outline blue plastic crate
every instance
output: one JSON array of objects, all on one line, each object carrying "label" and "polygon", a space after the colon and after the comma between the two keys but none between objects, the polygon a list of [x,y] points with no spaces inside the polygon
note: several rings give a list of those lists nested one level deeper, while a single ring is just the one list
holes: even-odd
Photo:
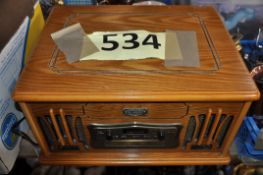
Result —
[{"label": "blue plastic crate", "polygon": [[240,43],[242,47],[242,55],[246,62],[249,69],[250,70],[252,69],[260,63],[263,63],[263,49],[258,46],[263,46],[263,40],[258,41],[258,43],[254,40],[241,40]]},{"label": "blue plastic crate", "polygon": [[64,4],[67,5],[92,5],[96,4],[96,1],[94,0],[64,0]]},{"label": "blue plastic crate", "polygon": [[263,150],[255,149],[255,144],[257,137],[260,132],[260,130],[257,125],[253,118],[254,117],[246,117],[243,122],[239,130],[239,131],[235,140],[236,146],[237,144],[239,154],[244,156],[248,156],[256,159],[263,160]]}]

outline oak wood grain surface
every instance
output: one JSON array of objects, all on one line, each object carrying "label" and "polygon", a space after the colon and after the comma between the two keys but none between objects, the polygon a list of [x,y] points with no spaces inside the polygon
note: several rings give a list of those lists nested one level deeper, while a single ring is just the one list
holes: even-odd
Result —
[{"label": "oak wood grain surface", "polygon": [[[224,165],[230,163],[230,157],[227,155],[223,155],[219,153],[204,152],[188,153],[176,152],[172,149],[140,149],[142,150],[134,149],[128,149],[124,150],[118,149],[113,149],[110,151],[101,149],[103,150],[93,150],[88,153],[84,153],[78,154],[74,153],[74,157],[72,154],[66,154],[54,153],[51,155],[46,157],[42,156],[40,158],[41,163],[51,165],[63,164],[64,165],[76,165],[80,166],[93,165],[100,166],[98,165],[109,166],[129,166],[142,165],[146,166],[149,165],[151,166],[174,165]],[[68,159],[69,156],[72,159]]]},{"label": "oak wood grain surface", "polygon": [[[33,101],[37,102],[50,101],[56,101],[93,102],[97,101],[112,102],[124,101],[126,102],[175,101],[249,101],[257,99],[259,95],[257,89],[246,68],[229,35],[223,25],[218,15],[212,7],[168,6],[159,7],[117,6],[112,6],[70,7],[61,6],[55,8],[51,14],[48,20],[37,47],[32,57],[23,72],[17,85],[14,95],[15,101]],[[153,13],[158,15],[158,13],[175,14],[193,13],[198,15],[203,19],[209,33],[219,56],[222,64],[218,71],[211,73],[152,73],[148,72],[141,74],[64,74],[55,72],[49,69],[49,65],[55,45],[50,36],[50,34],[63,28],[66,18],[77,13],[96,13],[100,14],[109,13],[119,14],[128,13],[140,14],[141,13]],[[200,54],[206,59],[212,55],[205,47],[200,50]],[[166,26],[166,22],[172,23],[167,19],[158,18],[160,26]],[[153,26],[139,21],[136,27],[145,25],[145,29]],[[96,30],[96,25],[90,25],[91,30]],[[210,64],[210,59],[209,64],[203,63],[203,68]],[[105,20],[111,20],[106,15]]]}]

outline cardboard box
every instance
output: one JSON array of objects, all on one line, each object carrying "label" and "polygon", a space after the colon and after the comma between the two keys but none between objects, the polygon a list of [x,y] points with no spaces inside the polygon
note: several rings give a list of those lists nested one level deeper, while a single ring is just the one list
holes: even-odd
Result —
[{"label": "cardboard box", "polygon": [[[23,114],[16,109],[14,102],[12,98],[12,93],[14,89],[19,75],[22,68],[22,64],[24,56],[26,39],[29,23],[29,17],[26,17],[22,24],[1,52],[0,55],[0,174],[5,174],[10,172],[16,160],[17,156],[19,152],[19,147],[21,138],[12,133],[11,129],[14,124],[23,117]],[[24,121],[19,127],[20,130],[24,130],[26,125]]]}]

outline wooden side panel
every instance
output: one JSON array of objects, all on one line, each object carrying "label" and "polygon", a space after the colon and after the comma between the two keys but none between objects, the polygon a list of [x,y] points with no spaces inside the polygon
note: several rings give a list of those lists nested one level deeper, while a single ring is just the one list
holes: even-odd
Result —
[{"label": "wooden side panel", "polygon": [[228,154],[228,149],[232,143],[235,136],[243,120],[243,119],[247,113],[248,110],[251,104],[251,102],[245,102],[243,105],[242,110],[240,112],[239,117],[234,118],[234,119],[233,123],[231,127],[231,132],[228,132],[227,136],[225,136],[229,139],[227,140],[226,141],[223,146],[224,147],[223,152],[224,155]]},{"label": "wooden side panel", "polygon": [[49,152],[48,146],[45,140],[45,138],[43,134],[40,130],[40,128],[38,124],[37,119],[32,111],[32,109],[29,104],[25,103],[19,103],[24,114],[37,140],[41,148],[41,149],[45,156],[49,155],[50,151]]}]

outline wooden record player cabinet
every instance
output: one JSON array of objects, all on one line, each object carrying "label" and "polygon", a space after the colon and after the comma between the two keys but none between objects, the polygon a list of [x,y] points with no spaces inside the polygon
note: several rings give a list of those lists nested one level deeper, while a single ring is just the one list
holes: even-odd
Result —
[{"label": "wooden record player cabinet", "polygon": [[[40,159],[43,164],[78,165],[197,165],[227,164],[230,160],[228,150],[251,103],[259,97],[259,93],[231,39],[214,9],[210,7],[168,6],[142,6],[138,7],[132,6],[66,7],[61,6],[54,9],[50,15],[35,52],[23,71],[18,83],[13,97],[20,105],[41,148],[42,153]],[[119,24],[119,21],[108,16],[100,16],[106,13],[119,15],[118,20],[138,28],[143,26],[147,29],[158,30],[154,27],[172,25],[176,20],[171,17],[156,19],[159,26],[153,26],[149,23],[121,15],[127,13],[138,14],[142,13],[161,14],[193,14],[198,15],[206,26],[206,30],[209,34],[221,62],[217,70],[200,73],[175,71],[171,73],[154,72],[134,73],[73,73],[56,71],[56,67],[50,67],[55,45],[50,36],[51,33],[60,30],[64,25],[69,16],[85,12],[92,13],[93,17],[81,21],[86,32],[99,30],[101,26],[109,26],[109,30],[114,27],[113,23]],[[93,148],[90,144],[91,140],[88,125],[93,123],[108,124],[133,123],[133,122],[166,124],[177,123],[183,125],[178,137],[179,145],[173,148]],[[201,66],[205,67],[206,59],[210,59],[208,51],[202,48],[202,44],[199,43],[199,52],[201,56]],[[143,115],[125,115],[122,110],[127,109],[146,109],[147,113]],[[59,66],[63,66],[73,70],[79,69],[78,64],[67,65],[64,56],[60,53],[57,58],[61,61]],[[191,20],[182,17],[181,26],[191,24]],[[128,25],[122,25],[124,31]],[[160,64],[160,60],[151,65]],[[93,21],[92,25],[84,24]]]}]

